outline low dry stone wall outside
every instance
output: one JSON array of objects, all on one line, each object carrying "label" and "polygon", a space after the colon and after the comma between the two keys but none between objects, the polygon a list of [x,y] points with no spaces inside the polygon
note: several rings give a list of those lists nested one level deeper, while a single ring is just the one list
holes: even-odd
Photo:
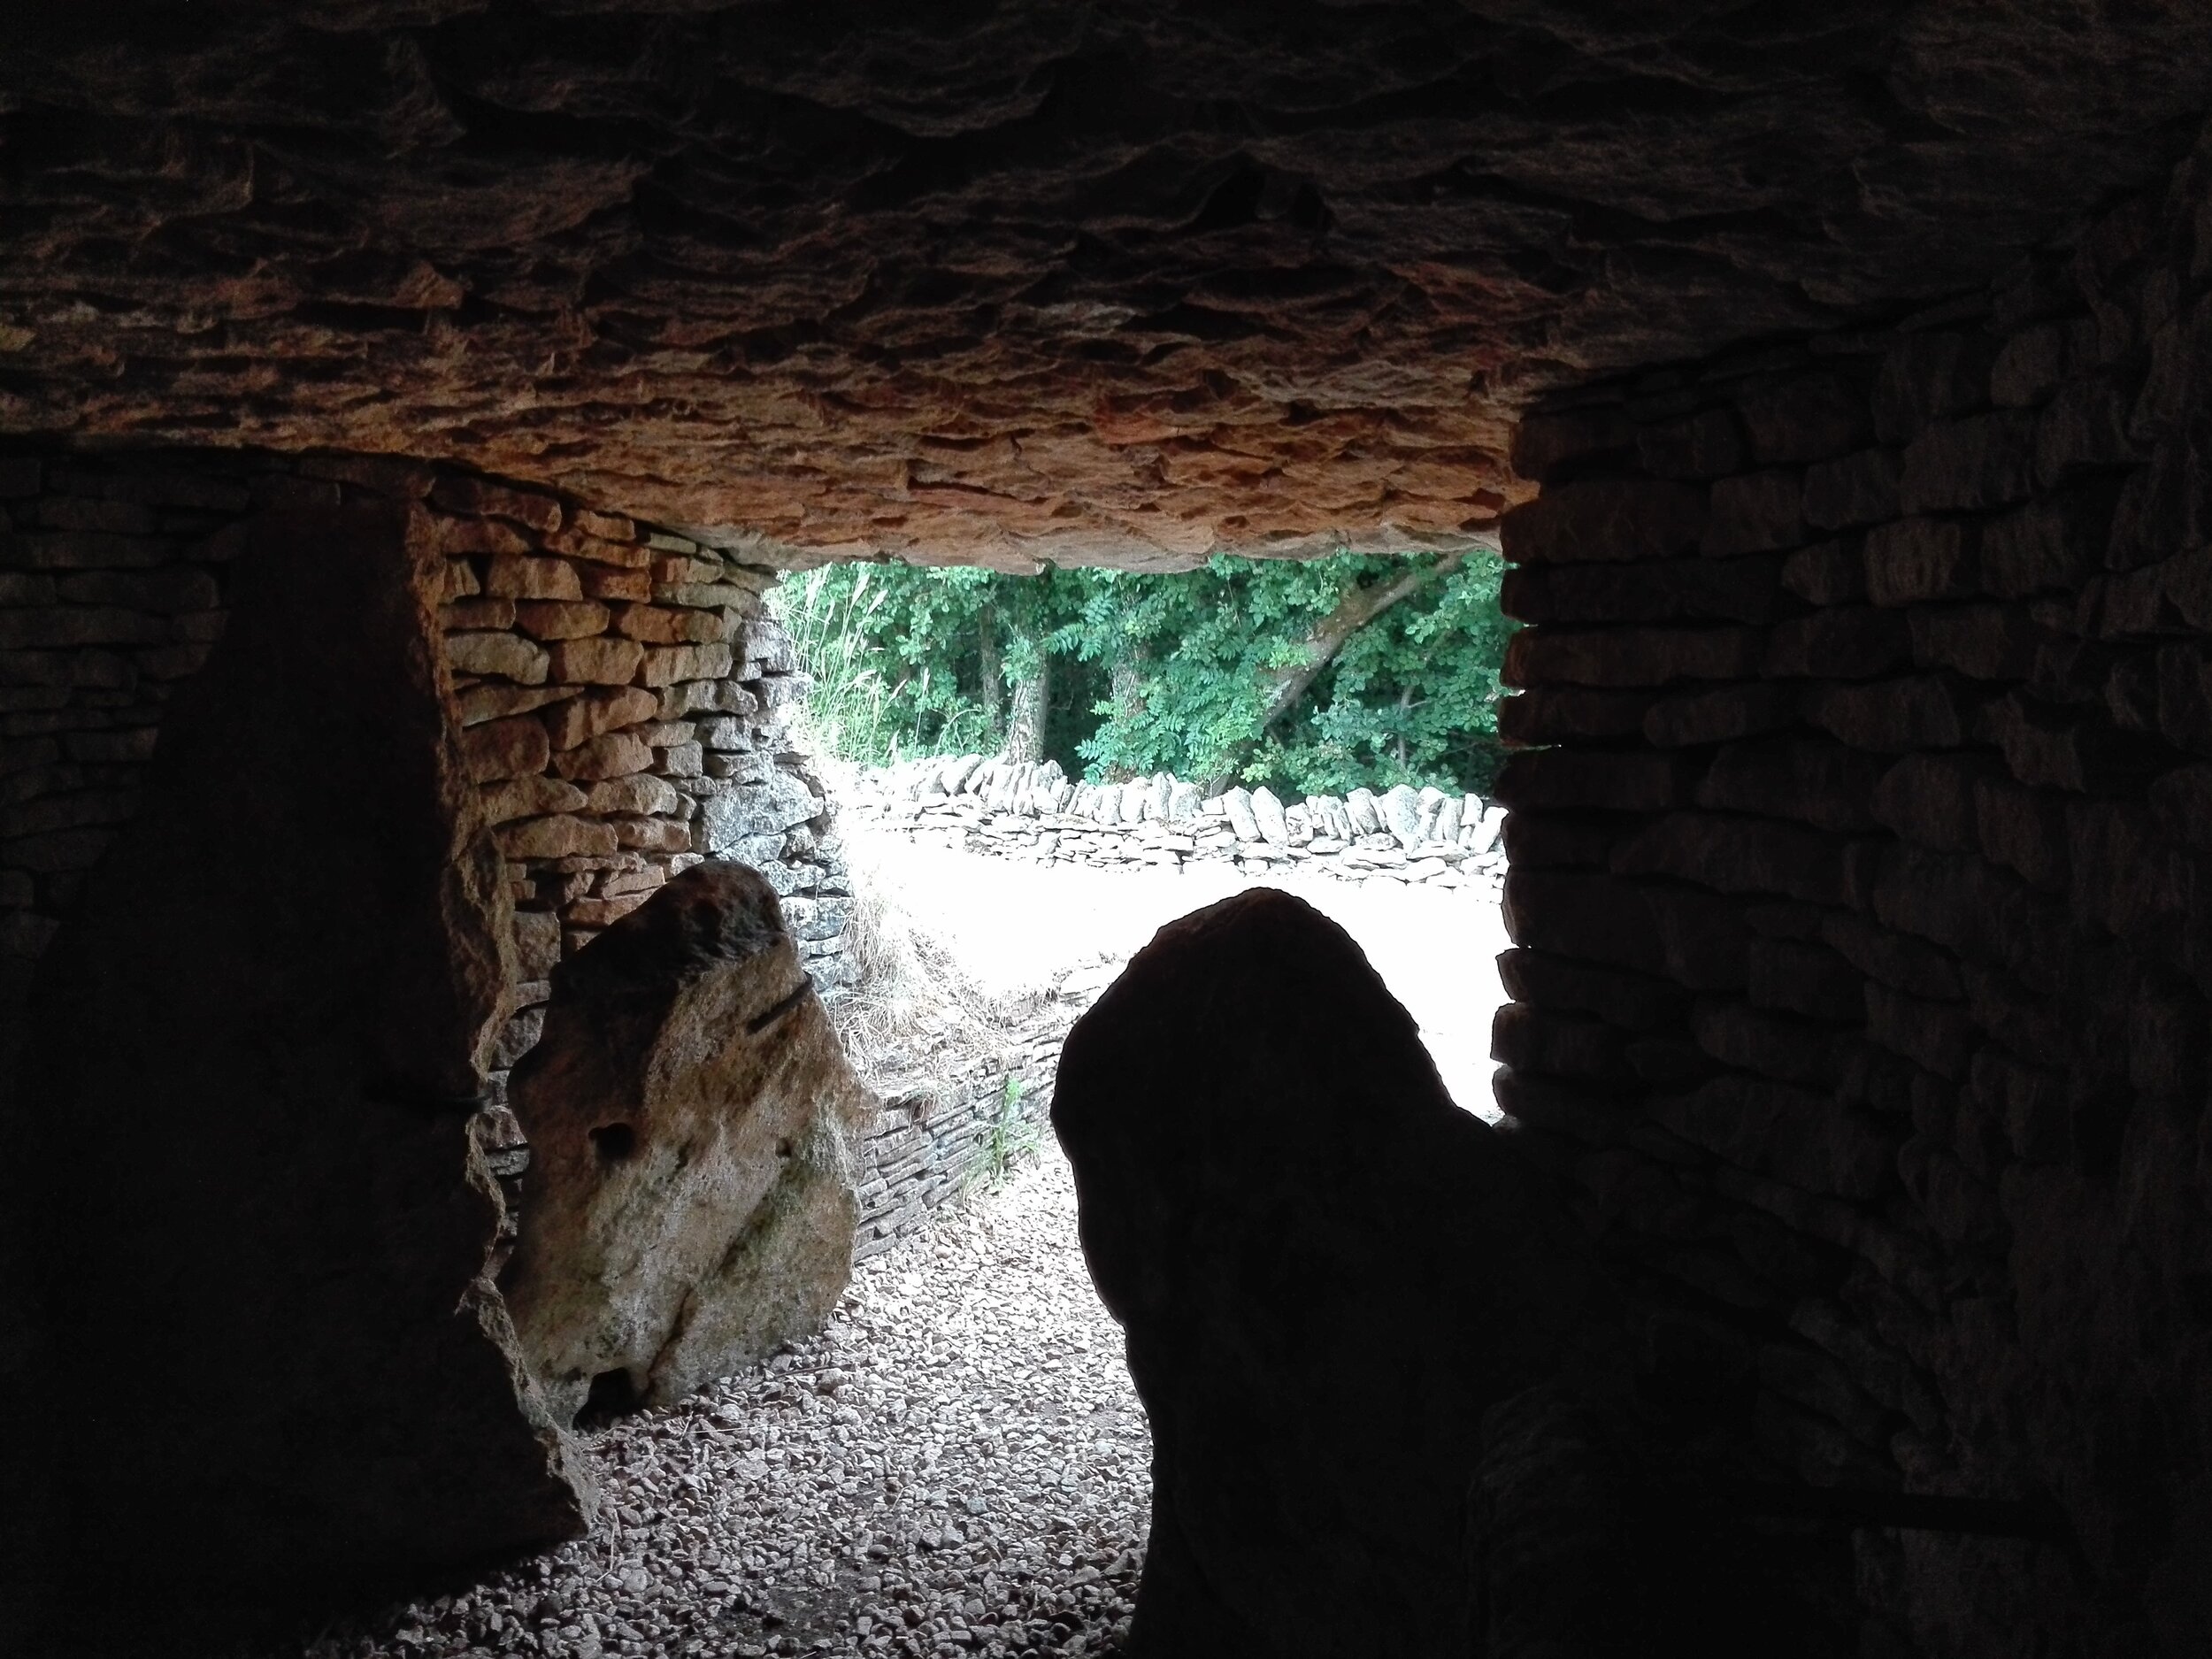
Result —
[{"label": "low dry stone wall outside", "polygon": [[201,665],[224,629],[224,574],[257,511],[371,497],[409,503],[413,530],[445,555],[444,638],[468,764],[503,857],[514,904],[521,980],[494,1058],[494,1084],[535,1038],[550,968],[690,863],[726,854],[757,867],[773,884],[817,987],[833,996],[850,979],[841,940],[851,903],[830,803],[785,728],[807,685],[782,630],[762,612],[761,595],[775,577],[650,526],[443,468],[365,457],[283,457],[245,452],[73,453],[20,444],[0,451],[0,508],[7,533],[0,570],[0,1018],[5,1060],[34,966],[118,827],[132,817],[172,689]]},{"label": "low dry stone wall outside", "polygon": [[938,1210],[1002,1172],[1005,1161],[1045,1133],[1060,1045],[1082,1006],[1064,994],[1014,1033],[997,1054],[974,1058],[953,1076],[884,1091],[879,1117],[856,1148],[861,1217],[855,1246],[856,1261],[879,1255],[923,1230]]},{"label": "low dry stone wall outside", "polygon": [[1827,1583],[1867,1614],[1856,1653],[2196,1652],[2212,1521],[2212,1163],[2207,1162],[2212,982],[2212,167],[2202,150],[2163,195],[2128,204],[1992,287],[1901,324],[1611,384],[1530,419],[1517,458],[1544,492],[1505,520],[1506,609],[1530,625],[1512,642],[1502,728],[1538,749],[1507,767],[1506,1006],[1494,1028],[1500,1098],[1528,1145],[1564,1174],[1643,1299],[1651,1392],[1701,1433],[1723,1424],[1770,1469],[1817,1486],[2057,1502],[2078,1548],[1864,1527]]},{"label": "low dry stone wall outside", "polygon": [[1066,779],[1056,762],[1027,764],[970,755],[925,758],[860,772],[845,804],[857,818],[916,838],[986,855],[1091,864],[1173,866],[1211,859],[1260,875],[1291,866],[1316,870],[1348,880],[1382,879],[1496,892],[1504,870],[1499,834],[1505,810],[1479,798],[1401,786],[1379,795],[1360,788],[1343,797],[1310,795],[1286,805],[1265,787],[1203,798],[1195,786],[1164,773],[1120,783],[1094,784]]}]

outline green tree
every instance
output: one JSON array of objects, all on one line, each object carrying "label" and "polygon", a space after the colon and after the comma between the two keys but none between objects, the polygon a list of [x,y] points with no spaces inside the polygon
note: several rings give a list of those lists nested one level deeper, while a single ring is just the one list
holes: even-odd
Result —
[{"label": "green tree", "polygon": [[1216,559],[1201,571],[1172,575],[1052,569],[1034,578],[881,565],[831,566],[785,582],[774,600],[818,677],[814,714],[826,741],[857,759],[970,749],[1053,757],[1102,779],[1165,770],[1217,786],[1239,779],[1302,794],[1400,782],[1486,788],[1497,765],[1494,706],[1509,625],[1496,610],[1501,562],[1487,548],[1399,558],[1343,553],[1310,562]]},{"label": "green tree", "polygon": [[883,761],[906,752],[995,749],[999,736],[998,700],[985,694],[997,683],[993,573],[972,569],[927,570],[895,564],[856,563],[830,565],[784,580],[769,597],[816,682],[808,707],[820,741],[836,752],[858,760]]},{"label": "green tree", "polygon": [[1271,728],[1256,762],[1309,793],[1340,793],[1362,784],[1435,783],[1488,790],[1502,759],[1495,722],[1505,651],[1515,626],[1497,607],[1503,562],[1494,550],[1472,549],[1421,595],[1379,615],[1350,636],[1319,684],[1288,718]]},{"label": "green tree", "polygon": [[1344,553],[1308,562],[1219,559],[1185,577],[1091,572],[1083,612],[1057,636],[1061,649],[1121,672],[1117,695],[1099,705],[1100,726],[1081,752],[1108,775],[1167,770],[1210,784],[1264,781],[1303,793],[1402,780],[1485,787],[1496,768],[1494,703],[1509,625],[1495,608],[1502,564],[1494,551],[1475,549],[1402,558]]}]

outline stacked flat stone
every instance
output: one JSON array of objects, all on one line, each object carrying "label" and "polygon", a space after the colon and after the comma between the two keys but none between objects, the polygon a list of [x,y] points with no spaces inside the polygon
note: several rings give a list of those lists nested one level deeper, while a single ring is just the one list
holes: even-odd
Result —
[{"label": "stacked flat stone", "polygon": [[1400,785],[1379,795],[1362,787],[1344,796],[1311,795],[1286,803],[1264,787],[1204,798],[1196,786],[1164,772],[1113,783],[1071,781],[1056,762],[1024,764],[971,755],[920,758],[862,772],[847,807],[863,819],[903,834],[984,854],[1110,867],[1218,860],[1259,874],[1291,867],[1312,868],[1348,880],[1385,879],[1496,892],[1503,874],[1502,808],[1476,796]]},{"label": "stacked flat stone", "polygon": [[[1504,609],[1530,625],[1513,638],[1501,729],[1525,745],[1498,785],[1513,810],[1497,1091],[1526,1146],[1581,1186],[1680,1358],[1661,1363],[1654,1397],[1678,1389],[1794,1480],[1861,1489],[2060,1496],[2080,1538],[2150,1540],[2212,1483],[2212,1440],[2156,1425],[2206,1422],[2206,1371],[2177,1357],[2170,1287],[2202,1279],[2212,1009],[2212,150],[2201,147],[2163,193],[2118,205],[2078,241],[1905,326],[1640,376],[1531,418],[1516,456],[1544,493],[1506,520]],[[2084,1588],[2034,1553],[1865,1530],[1845,1562],[1870,1601],[1864,1652],[1942,1649],[1911,1585],[1971,1582],[1979,1636],[1958,1652],[2154,1651],[2170,1613],[2121,1616],[2138,1586],[2189,1582],[2200,1543],[2106,1543]],[[1716,1403],[1717,1376],[1746,1379],[1735,1407]]]},{"label": "stacked flat stone", "polygon": [[975,1189],[990,1171],[993,1133],[1041,1133],[1051,1102],[1059,1048],[1068,1028],[1089,998],[1063,995],[1023,1024],[997,1054],[974,1058],[953,1075],[885,1089],[876,1120],[856,1147],[857,1187],[861,1212],[853,1251],[856,1263],[875,1257],[922,1231],[944,1205]]},{"label": "stacked flat stone", "polygon": [[687,538],[583,511],[565,522],[557,500],[475,480],[450,480],[433,488],[429,504],[477,513],[452,532],[444,624],[447,659],[455,672],[467,757],[508,864],[526,979],[494,1064],[509,1064],[536,1041],[550,966],[649,898],[672,874],[712,855],[757,867],[771,881],[817,987],[834,995],[851,978],[841,944],[851,906],[830,802],[789,741],[785,722],[810,687],[787,634],[761,608],[774,572],[738,565]]},{"label": "stacked flat stone", "polygon": [[142,774],[173,685],[199,668],[224,626],[223,572],[243,542],[231,527],[258,503],[273,503],[300,480],[263,472],[216,477],[180,472],[171,465],[142,465],[125,477],[93,460],[49,464],[32,455],[0,456],[0,521],[8,530],[0,572],[0,1023],[9,1033],[0,1060],[4,1065],[33,968],[117,827],[138,810]]},{"label": "stacked flat stone", "polygon": [[746,566],[685,538],[564,498],[428,465],[366,457],[286,457],[233,451],[57,457],[21,442],[0,455],[0,506],[9,531],[0,567],[0,1025],[12,1031],[32,972],[87,872],[133,813],[171,687],[199,668],[225,626],[224,577],[253,512],[374,496],[412,504],[415,532],[446,565],[439,618],[465,765],[478,787],[515,903],[520,983],[493,1056],[494,1081],[536,1038],[551,967],[704,856],[738,857],[768,877],[818,988],[833,996],[850,981],[842,938],[851,903],[830,801],[790,741],[785,722],[810,687],[787,638],[761,608],[774,572]]}]

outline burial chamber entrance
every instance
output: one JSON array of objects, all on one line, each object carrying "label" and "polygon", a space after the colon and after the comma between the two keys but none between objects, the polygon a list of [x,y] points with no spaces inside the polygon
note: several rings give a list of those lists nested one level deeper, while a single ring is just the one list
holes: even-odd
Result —
[{"label": "burial chamber entrance", "polygon": [[[1498,1107],[1409,1170],[1329,1098],[1305,1138],[1240,1135],[1228,1073],[1178,1133],[1146,1133],[1141,1034],[1210,1006],[1159,984],[1258,985],[1330,949],[1286,913],[1214,917],[1071,1043],[1059,1103],[1097,1288],[1124,1322],[1158,1455],[1133,1651],[1594,1652],[1769,1615],[1798,1653],[2193,1654],[2212,1627],[2212,1256],[2206,1072],[2206,168],[2212,50],[2197,9],[1680,8],[1663,18],[1378,5],[1247,14],[1010,4],[862,28],[819,7],[411,11],[370,3],[268,19],[210,6],[121,39],[47,5],[2,24],[0,241],[0,917],[9,1116],[1,1381],[28,1434],[9,1438],[5,1628],[32,1652],[177,1641],[93,1586],[288,1586],[326,1601],[543,1547],[588,1525],[569,1432],[528,1364],[499,1074],[556,1039],[564,997],[612,996],[637,1054],[686,1052],[679,1012],[711,981],[765,1037],[819,1021],[788,994],[836,979],[843,884],[808,773],[767,731],[799,678],[757,602],[773,571],[836,557],[1137,567],[1501,536],[1514,641]],[[1210,1064],[1351,1065],[1386,1119],[1423,1118],[1382,1009],[1284,1031],[1251,1008]],[[1358,1314],[1410,1309],[1346,1359],[1318,1313],[1367,1240],[1436,1236]],[[838,1226],[793,1185],[791,1248],[726,1257],[794,1321],[825,1318],[798,1244]],[[837,1137],[846,1086],[818,1041],[761,1171]],[[612,988],[555,971],[659,916],[690,968]],[[642,1179],[650,1123],[632,1102],[580,1122],[579,1156]],[[1652,1582],[1670,1529],[1752,1571]],[[1446,1486],[1409,1498],[1377,1474],[1442,1447]],[[756,870],[783,926],[752,887],[677,864],[712,850]]]}]

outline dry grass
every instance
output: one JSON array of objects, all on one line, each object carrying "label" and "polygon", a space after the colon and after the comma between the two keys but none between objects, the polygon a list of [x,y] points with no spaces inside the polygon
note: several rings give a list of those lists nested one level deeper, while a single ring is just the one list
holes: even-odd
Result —
[{"label": "dry grass", "polygon": [[947,1084],[1003,1048],[1008,1039],[1050,1000],[1045,988],[995,995],[979,986],[953,956],[922,930],[881,885],[856,869],[853,872],[854,912],[848,931],[848,950],[860,975],[855,987],[829,1010],[848,1058],[867,1086],[887,1095],[925,1084]]}]

